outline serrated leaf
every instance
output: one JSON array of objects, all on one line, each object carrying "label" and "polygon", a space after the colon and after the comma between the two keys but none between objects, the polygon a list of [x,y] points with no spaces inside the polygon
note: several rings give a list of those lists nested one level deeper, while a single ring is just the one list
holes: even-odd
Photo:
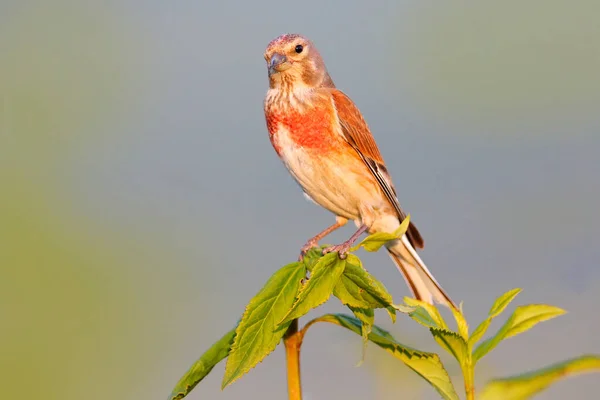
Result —
[{"label": "serrated leaf", "polygon": [[290,323],[278,325],[279,321],[286,315],[293,304],[300,287],[301,281],[306,276],[306,268],[302,262],[296,262],[285,266],[272,275],[265,285],[249,303],[236,330],[236,335],[227,362],[222,384],[222,388],[227,386],[254,367],[275,349]]},{"label": "serrated leaf", "polygon": [[359,258],[349,253],[346,260],[346,265],[340,279],[335,286],[333,292],[335,296],[339,298],[342,303],[353,307],[364,308],[385,308],[390,307],[393,303],[392,297],[383,284],[363,268]]},{"label": "serrated leaf", "polygon": [[438,344],[458,361],[462,368],[463,366],[464,368],[465,362],[468,358],[469,352],[467,343],[462,336],[454,332],[448,330],[436,328],[430,328],[431,333]]},{"label": "serrated leaf", "polygon": [[302,286],[296,300],[289,311],[281,320],[282,324],[301,317],[306,314],[312,309],[317,307],[327,301],[331,295],[335,286],[344,270],[346,265],[346,260],[340,259],[337,253],[329,253],[322,257],[314,266],[311,272],[311,275],[307,282]]},{"label": "serrated leaf", "polygon": [[600,372],[600,357],[593,355],[586,355],[581,357],[576,358],[552,365],[546,368],[516,376],[494,380],[488,383],[483,390],[480,396],[480,400],[524,400],[532,397],[560,379],[564,377],[572,376],[577,374],[588,373],[596,371]]},{"label": "serrated leaf", "polygon": [[459,310],[458,310],[453,307],[450,307],[452,313],[454,317],[457,324],[458,334],[462,337],[465,342],[467,342],[469,338],[469,329],[468,324],[462,312],[462,303]]},{"label": "serrated leaf", "polygon": [[216,342],[195,362],[179,381],[167,399],[171,400],[178,400],[182,399],[190,393],[192,389],[210,373],[214,366],[227,357],[234,339],[236,329],[233,329],[225,334],[220,340]]},{"label": "serrated leaf", "polygon": [[[450,400],[458,400],[459,398],[453,386],[449,376],[437,354],[424,352],[405,346],[394,339],[392,335],[388,332],[374,325],[372,331],[368,336],[369,341],[379,346],[400,360],[407,366],[423,378],[436,389],[443,399]],[[361,335],[361,323],[359,319],[342,314],[329,314],[316,319],[319,321],[328,322],[339,325]]]},{"label": "serrated leaf", "polygon": [[368,337],[372,330],[375,321],[375,317],[373,309],[369,309],[359,308],[348,306],[355,316],[355,317],[361,321],[361,333],[363,340],[363,349],[362,351],[361,360],[358,364],[359,366],[363,362],[365,357],[367,344],[368,344]]},{"label": "serrated leaf", "polygon": [[408,214],[403,221],[398,229],[393,233],[378,232],[370,235],[363,239],[359,244],[355,246],[350,249],[351,252],[355,251],[362,247],[367,251],[371,252],[375,252],[377,251],[388,242],[399,239],[403,236],[408,228],[410,221],[410,217]]},{"label": "serrated leaf", "polygon": [[473,354],[473,358],[475,362],[479,360],[490,351],[497,346],[500,341],[531,329],[535,324],[548,320],[565,313],[565,311],[557,307],[541,304],[521,306],[517,307],[512,315],[494,336],[480,343],[475,350]]},{"label": "serrated leaf", "polygon": [[498,298],[496,300],[491,308],[488,315],[492,318],[494,318],[504,311],[511,301],[523,290],[519,288],[515,288],[505,293]]},{"label": "serrated leaf", "polygon": [[436,328],[449,330],[438,309],[433,305],[413,298],[405,297],[404,301],[409,307],[414,307],[414,311],[410,312],[409,315],[415,321],[429,328]]}]

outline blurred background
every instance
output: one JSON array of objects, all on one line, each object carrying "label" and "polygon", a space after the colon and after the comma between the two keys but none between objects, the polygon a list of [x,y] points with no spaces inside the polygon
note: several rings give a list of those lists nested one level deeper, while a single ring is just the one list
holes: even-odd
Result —
[{"label": "blurred background", "polygon": [[[246,303],[277,268],[295,259],[304,240],[334,221],[329,213],[306,201],[270,146],[261,107],[268,81],[262,54],[268,42],[283,32],[300,32],[310,37],[320,49],[337,86],[353,98],[369,122],[398,188],[400,200],[425,237],[424,260],[456,301],[464,301],[467,318],[475,324],[485,316],[495,297],[516,286],[525,289],[514,304],[545,302],[565,308],[569,313],[508,341],[483,360],[478,378],[479,388],[488,379],[522,372],[585,353],[600,352],[598,305],[600,301],[600,176],[600,3],[592,0],[572,3],[556,0],[487,2],[383,1],[280,2],[134,1],[3,0],[0,9],[0,397],[35,399],[165,399],[179,378],[204,350],[234,325]],[[435,391],[382,350],[370,346],[364,366],[355,368],[361,354],[361,338],[334,326],[317,324],[308,334],[303,348],[302,369],[306,399],[437,399]],[[283,352],[279,349],[237,383],[221,392],[222,363],[194,390],[189,399],[286,398]],[[361,254],[366,267],[386,284],[398,301],[409,292],[386,254]],[[380,313],[377,322],[410,346],[438,351],[425,329],[402,317],[394,326]],[[597,377],[589,375],[562,382],[543,394],[539,399],[587,399],[599,390]],[[341,241],[353,231],[350,226],[333,235],[329,242]],[[313,314],[344,309],[333,300]],[[448,363],[450,372],[460,385],[458,370]]]}]

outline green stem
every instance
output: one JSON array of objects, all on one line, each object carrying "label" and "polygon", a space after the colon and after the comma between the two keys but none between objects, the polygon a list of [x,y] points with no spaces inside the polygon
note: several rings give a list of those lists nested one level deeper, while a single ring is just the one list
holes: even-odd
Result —
[{"label": "green stem", "polygon": [[283,338],[286,354],[288,396],[289,400],[302,400],[301,382],[300,373],[300,350],[303,338],[303,331],[298,331],[298,320],[294,319],[291,323]]},{"label": "green stem", "polygon": [[469,355],[466,361],[464,366],[462,366],[462,369],[464,382],[466,397],[467,400],[475,400],[474,372],[474,367],[471,356]]}]

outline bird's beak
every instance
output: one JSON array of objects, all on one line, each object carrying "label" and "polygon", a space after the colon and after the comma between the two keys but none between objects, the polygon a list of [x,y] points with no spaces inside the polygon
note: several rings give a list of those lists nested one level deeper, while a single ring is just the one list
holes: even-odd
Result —
[{"label": "bird's beak", "polygon": [[283,71],[291,67],[291,63],[289,63],[286,56],[279,53],[274,53],[271,58],[269,65],[269,74],[272,74]]}]

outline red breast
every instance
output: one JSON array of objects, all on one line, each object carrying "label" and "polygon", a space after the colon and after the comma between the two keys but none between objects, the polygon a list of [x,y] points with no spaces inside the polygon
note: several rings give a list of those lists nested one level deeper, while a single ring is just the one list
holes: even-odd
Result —
[{"label": "red breast", "polygon": [[278,146],[277,136],[280,129],[285,129],[288,133],[289,139],[298,146],[316,153],[325,153],[339,148],[339,142],[343,139],[336,131],[336,116],[332,106],[324,102],[319,102],[306,107],[300,110],[291,106],[291,102],[288,101],[288,107],[283,107],[273,106],[265,108],[265,113],[267,125],[271,142],[277,153],[280,154],[281,150]]}]

